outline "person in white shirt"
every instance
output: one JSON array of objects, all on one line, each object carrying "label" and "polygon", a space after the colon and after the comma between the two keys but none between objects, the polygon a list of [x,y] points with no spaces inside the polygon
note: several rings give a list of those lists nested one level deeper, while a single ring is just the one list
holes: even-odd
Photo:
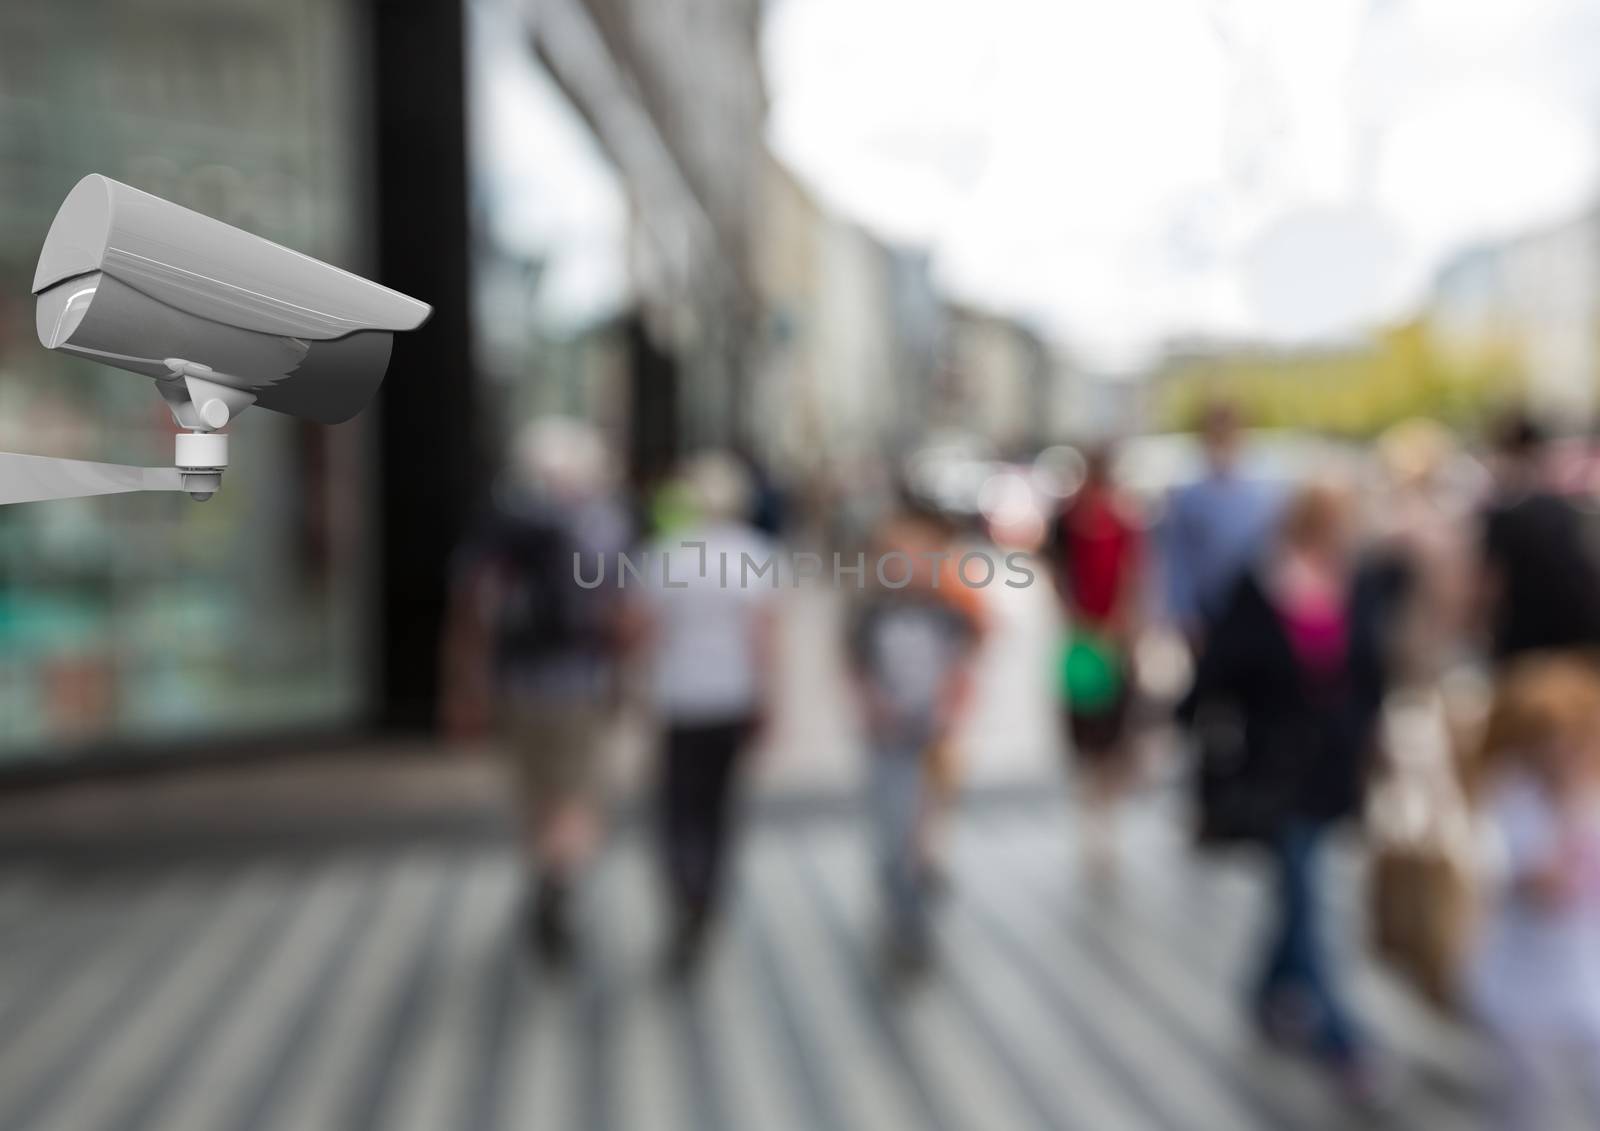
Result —
[{"label": "person in white shirt", "polygon": [[1586,660],[1547,653],[1520,660],[1503,676],[1487,728],[1482,789],[1486,885],[1484,914],[1468,965],[1467,996],[1493,1040],[1503,1067],[1502,1126],[1519,1131],[1558,1124],[1560,1076],[1575,1077],[1587,1088],[1590,1126],[1600,1126],[1600,677]]},{"label": "person in white shirt", "polygon": [[736,459],[718,451],[691,458],[680,476],[696,518],[685,527],[658,538],[646,547],[644,587],[640,590],[641,643],[652,704],[662,730],[659,787],[661,846],[666,883],[676,922],[667,961],[676,972],[687,973],[697,959],[716,910],[732,820],[734,789],[741,757],[763,725],[771,694],[773,620],[781,582],[777,547],[747,520],[753,493],[748,475]]}]

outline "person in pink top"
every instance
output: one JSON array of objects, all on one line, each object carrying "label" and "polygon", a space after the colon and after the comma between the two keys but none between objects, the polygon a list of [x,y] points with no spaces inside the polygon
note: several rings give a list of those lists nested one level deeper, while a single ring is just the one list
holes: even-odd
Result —
[{"label": "person in pink top", "polygon": [[1350,1012],[1323,939],[1320,867],[1321,847],[1331,826],[1358,812],[1387,673],[1384,631],[1394,599],[1394,584],[1381,570],[1359,565],[1353,547],[1351,506],[1345,493],[1331,486],[1309,486],[1291,499],[1265,557],[1239,582],[1208,638],[1184,712],[1201,738],[1199,794],[1202,839],[1211,842],[1250,842],[1265,848],[1273,868],[1275,916],[1268,920],[1250,1006],[1261,1034],[1271,1042],[1309,1055],[1358,1098],[1371,1097],[1381,1076],[1369,1042]]}]

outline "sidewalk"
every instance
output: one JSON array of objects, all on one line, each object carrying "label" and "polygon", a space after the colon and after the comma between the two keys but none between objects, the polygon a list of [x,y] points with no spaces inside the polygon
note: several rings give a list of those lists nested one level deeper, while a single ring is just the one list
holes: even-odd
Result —
[{"label": "sidewalk", "polygon": [[[8,860],[0,869],[0,1126],[35,1131],[419,1131],[545,1128],[559,1131],[1263,1131],[1352,1131],[1372,1123],[1338,1104],[1308,1069],[1256,1042],[1234,997],[1261,909],[1262,884],[1236,859],[1197,858],[1158,799],[1148,797],[1128,823],[1125,879],[1115,900],[1082,887],[1070,810],[1054,801],[966,807],[954,828],[953,889],[939,916],[936,969],[913,990],[884,979],[878,958],[879,921],[867,840],[858,821],[828,816],[751,823],[737,860],[729,919],[697,984],[676,990],[658,976],[665,927],[648,840],[637,827],[612,836],[581,893],[585,947],[565,974],[542,968],[526,956],[521,881],[510,845],[418,838],[400,845],[308,851],[298,842],[153,860]],[[1487,1061],[1467,1034],[1427,1013],[1360,955],[1358,861],[1330,860],[1338,950],[1351,954],[1354,993],[1396,1056],[1402,1087],[1391,1127],[1476,1130]]]}]

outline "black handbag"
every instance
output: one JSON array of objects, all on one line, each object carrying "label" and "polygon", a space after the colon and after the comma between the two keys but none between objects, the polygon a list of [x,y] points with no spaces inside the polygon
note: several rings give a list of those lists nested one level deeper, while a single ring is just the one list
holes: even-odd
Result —
[{"label": "black handbag", "polygon": [[1264,765],[1257,745],[1249,741],[1244,716],[1235,704],[1220,699],[1199,704],[1193,715],[1191,730],[1197,755],[1193,778],[1196,841],[1203,849],[1270,842],[1276,834],[1292,801],[1292,785],[1275,767]]}]

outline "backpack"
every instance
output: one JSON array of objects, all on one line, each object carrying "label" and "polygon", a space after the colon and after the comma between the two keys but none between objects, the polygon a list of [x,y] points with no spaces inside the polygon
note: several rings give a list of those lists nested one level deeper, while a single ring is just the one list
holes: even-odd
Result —
[{"label": "backpack", "polygon": [[574,556],[579,548],[563,515],[549,508],[499,515],[491,541],[493,555],[504,589],[496,626],[496,647],[502,659],[529,660],[598,646],[603,626],[600,591],[581,588],[574,575]]}]

